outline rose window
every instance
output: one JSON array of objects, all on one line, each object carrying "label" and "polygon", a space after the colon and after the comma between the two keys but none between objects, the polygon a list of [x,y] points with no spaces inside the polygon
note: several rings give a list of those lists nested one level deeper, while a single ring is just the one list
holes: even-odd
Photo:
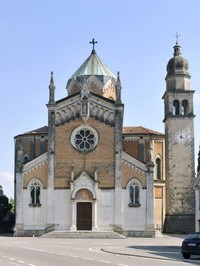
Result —
[{"label": "rose window", "polygon": [[79,129],[75,129],[71,137],[71,142],[74,147],[79,150],[85,152],[93,150],[96,146],[98,141],[98,136],[97,132],[93,128],[89,127],[90,126],[84,127],[81,126],[77,128]]}]

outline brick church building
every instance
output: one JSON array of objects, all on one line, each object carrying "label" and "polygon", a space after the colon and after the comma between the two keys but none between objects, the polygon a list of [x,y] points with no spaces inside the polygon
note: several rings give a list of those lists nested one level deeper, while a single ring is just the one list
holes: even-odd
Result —
[{"label": "brick church building", "polygon": [[[67,97],[55,100],[55,86],[52,72],[49,86],[48,115],[48,125],[19,135],[15,137],[15,195],[16,227],[19,235],[43,234],[50,231],[94,231],[98,232],[107,231],[115,231],[127,236],[155,236],[155,229],[164,229],[168,232],[187,231],[192,230],[194,219],[194,205],[192,183],[194,171],[193,91],[190,90],[189,82],[188,63],[181,55],[178,43],[174,46],[174,57],[168,62],[166,81],[167,87],[164,95],[165,113],[164,117],[165,129],[165,134],[140,126],[123,127],[124,105],[121,98],[122,88],[119,73],[115,76],[99,57],[94,49],[95,42],[93,38],[93,48],[91,54],[69,79],[66,86],[67,92]],[[183,220],[185,225],[180,229]],[[183,198],[186,192],[188,197]]]}]

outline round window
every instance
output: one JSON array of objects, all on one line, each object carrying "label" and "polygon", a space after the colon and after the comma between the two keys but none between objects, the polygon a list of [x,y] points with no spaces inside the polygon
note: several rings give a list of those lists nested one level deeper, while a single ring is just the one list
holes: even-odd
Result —
[{"label": "round window", "polygon": [[72,133],[71,138],[71,142],[74,147],[78,150],[85,152],[87,152],[93,150],[96,146],[98,142],[98,135],[96,131],[97,130],[95,130],[89,126],[84,126],[86,125],[76,128]]}]

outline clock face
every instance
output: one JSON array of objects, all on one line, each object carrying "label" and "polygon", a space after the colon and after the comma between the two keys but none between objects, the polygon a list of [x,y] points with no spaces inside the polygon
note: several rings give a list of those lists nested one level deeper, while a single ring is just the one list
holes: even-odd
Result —
[{"label": "clock face", "polygon": [[187,144],[191,143],[192,138],[189,129],[188,131],[180,130],[181,131],[177,131],[175,135],[175,142],[178,143],[182,144],[186,143]]}]

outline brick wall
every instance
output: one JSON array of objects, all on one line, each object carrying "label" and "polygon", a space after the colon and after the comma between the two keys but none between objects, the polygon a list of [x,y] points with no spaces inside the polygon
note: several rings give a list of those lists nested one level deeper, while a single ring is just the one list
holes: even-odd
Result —
[{"label": "brick wall", "polygon": [[127,184],[131,178],[137,178],[141,183],[143,188],[146,188],[146,177],[145,173],[141,171],[129,164],[125,162],[123,162],[122,165],[122,188],[126,188]]},{"label": "brick wall", "polygon": [[88,153],[82,153],[76,150],[71,144],[70,137],[73,130],[77,127],[83,124],[83,122],[81,118],[72,121],[56,127],[55,148],[55,182],[56,188],[67,188],[69,187],[71,168],[73,161],[74,172],[75,178],[79,177],[83,170],[92,178],[93,176],[94,178],[95,164],[96,163],[98,171],[99,188],[110,188],[114,186],[114,128],[104,124],[94,118],[90,118],[87,123],[89,125],[97,130],[99,137],[99,142],[96,148],[92,151]]},{"label": "brick wall", "polygon": [[34,169],[33,169],[29,172],[27,172],[24,176],[24,180],[23,187],[26,188],[27,188],[28,184],[31,180],[31,179],[35,178],[39,179],[42,183],[44,188],[47,188],[47,184],[48,170],[48,166],[47,162],[38,166]]}]

